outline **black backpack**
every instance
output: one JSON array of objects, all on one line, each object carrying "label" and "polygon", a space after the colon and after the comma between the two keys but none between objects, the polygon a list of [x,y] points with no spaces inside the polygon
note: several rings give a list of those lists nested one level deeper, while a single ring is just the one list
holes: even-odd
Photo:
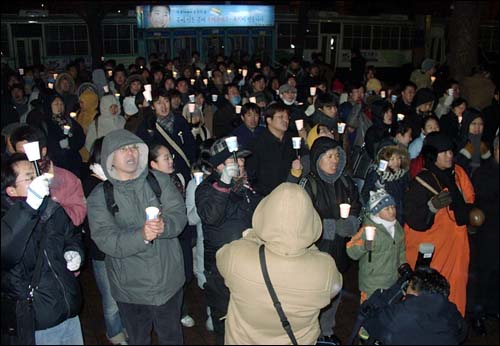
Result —
[{"label": "black backpack", "polygon": [[[103,187],[107,209],[112,213],[113,217],[119,210],[118,206],[115,201],[114,196],[114,189],[112,184],[107,180],[103,182]],[[151,171],[149,171],[146,179],[154,192],[160,205],[160,211],[162,206],[161,201],[161,197],[162,191],[159,184],[157,179]]]}]

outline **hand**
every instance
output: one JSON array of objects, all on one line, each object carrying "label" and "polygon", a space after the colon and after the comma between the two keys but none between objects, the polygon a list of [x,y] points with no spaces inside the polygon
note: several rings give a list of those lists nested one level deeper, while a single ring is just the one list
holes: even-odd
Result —
[{"label": "hand", "polygon": [[161,234],[164,232],[164,223],[163,218],[160,216],[155,219],[148,220],[146,221],[142,230],[142,235],[145,241],[149,242],[155,239]]},{"label": "hand", "polygon": [[48,179],[46,175],[41,175],[33,180],[28,187],[27,192],[27,197],[26,201],[30,207],[36,210],[40,207],[43,201],[44,197],[49,195],[49,183]]},{"label": "hand", "polygon": [[71,271],[75,271],[79,269],[81,264],[81,258],[80,254],[76,251],[67,251],[64,253],[64,257],[67,263],[67,269]]},{"label": "hand", "polygon": [[225,164],[220,180],[224,183],[228,185],[230,184],[232,179],[239,176],[240,171],[237,163],[231,162],[232,163]]},{"label": "hand", "polygon": [[444,208],[448,206],[452,203],[452,199],[451,195],[449,191],[441,191],[439,194],[434,196],[428,203],[430,210],[434,212],[437,212],[437,210]]}]

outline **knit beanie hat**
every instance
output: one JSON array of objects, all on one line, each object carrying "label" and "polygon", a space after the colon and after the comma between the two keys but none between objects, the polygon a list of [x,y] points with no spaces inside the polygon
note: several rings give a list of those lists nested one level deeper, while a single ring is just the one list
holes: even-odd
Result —
[{"label": "knit beanie hat", "polygon": [[396,204],[394,198],[383,189],[380,189],[376,191],[370,191],[369,208],[370,214],[374,215],[378,214],[382,209],[388,206],[395,206]]},{"label": "knit beanie hat", "polygon": [[421,70],[425,72],[429,71],[430,70],[435,66],[436,66],[436,61],[432,59],[428,58],[424,60],[421,65]]},{"label": "knit beanie hat", "polygon": [[414,98],[414,107],[417,107],[421,105],[426,103],[435,101],[435,96],[433,91],[429,88],[423,88],[418,90]]},{"label": "knit beanie hat", "polygon": [[135,96],[128,96],[123,99],[123,103],[124,111],[126,115],[133,115],[137,113],[139,111],[135,103]]}]

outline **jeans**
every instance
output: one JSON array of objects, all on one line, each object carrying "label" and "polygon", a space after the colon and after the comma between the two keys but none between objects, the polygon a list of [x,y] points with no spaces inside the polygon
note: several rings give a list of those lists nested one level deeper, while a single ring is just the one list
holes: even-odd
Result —
[{"label": "jeans", "polygon": [[123,331],[123,326],[117,304],[111,294],[109,281],[104,261],[92,260],[94,275],[96,283],[101,295],[104,318],[106,328],[107,338],[113,338]]},{"label": "jeans", "polygon": [[183,337],[181,323],[181,307],[183,295],[182,287],[174,296],[164,304],[159,306],[149,305],[132,304],[120,302],[117,302],[123,322],[126,328],[129,338],[128,343],[134,345],[151,345],[151,330],[153,326],[158,337],[157,342],[160,345],[183,345]]},{"label": "jeans", "polygon": [[210,309],[214,330],[216,337],[216,345],[224,345],[225,325],[225,320],[221,320],[227,313],[230,296],[229,289],[225,286],[223,277],[215,270],[213,271],[206,271],[205,274],[207,281],[205,287],[205,295],[207,304]]},{"label": "jeans", "polygon": [[35,331],[35,339],[36,345],[83,345],[83,339],[81,327],[79,317],[75,316],[66,320],[58,325],[48,329]]}]

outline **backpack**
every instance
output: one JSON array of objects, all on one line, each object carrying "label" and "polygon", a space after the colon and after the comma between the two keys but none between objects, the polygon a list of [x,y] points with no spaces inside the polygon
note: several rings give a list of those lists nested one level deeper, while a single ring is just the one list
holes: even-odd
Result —
[{"label": "backpack", "polygon": [[365,180],[367,176],[370,167],[372,163],[372,160],[366,149],[365,144],[361,146],[354,146],[351,152],[352,172],[352,177]]},{"label": "backpack", "polygon": [[[109,212],[111,212],[114,217],[119,210],[118,206],[115,201],[114,196],[114,189],[112,184],[107,180],[103,182],[104,194],[107,208]],[[151,171],[149,171],[146,179],[151,188],[154,192],[157,199],[160,204],[160,211],[162,205],[161,201],[161,197],[162,191],[159,184],[157,179]]]}]

